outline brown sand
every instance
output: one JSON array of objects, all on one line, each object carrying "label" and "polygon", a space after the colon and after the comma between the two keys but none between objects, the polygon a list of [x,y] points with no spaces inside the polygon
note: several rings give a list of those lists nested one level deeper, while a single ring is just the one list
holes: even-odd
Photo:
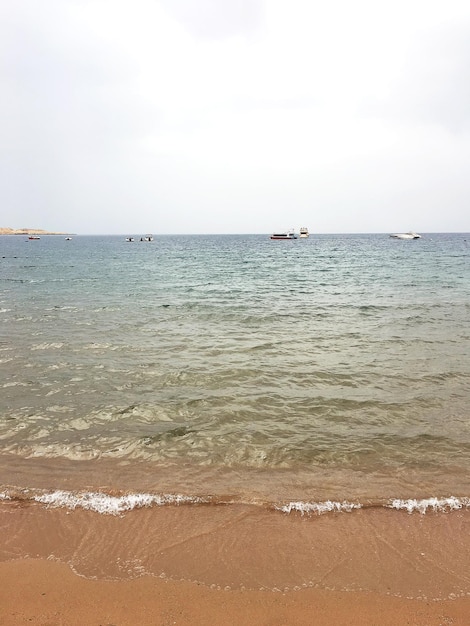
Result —
[{"label": "brown sand", "polygon": [[371,593],[330,591],[311,589],[285,593],[253,591],[217,591],[195,583],[166,581],[149,576],[129,581],[109,581],[89,580],[75,575],[66,565],[46,560],[23,559],[0,564],[0,625],[32,624],[44,626],[68,625],[124,626],[128,625],[153,626],[219,626],[223,625],[268,626],[294,625],[299,626],[345,625],[384,626],[410,625],[423,626],[461,626],[470,624],[470,597],[437,602],[418,600],[409,600]]},{"label": "brown sand", "polygon": [[78,510],[50,509],[32,503],[4,502],[0,505],[0,626],[12,624],[124,626],[128,625],[177,626],[284,625],[386,625],[445,626],[470,624],[470,581],[468,570],[470,547],[470,510],[448,514],[411,515],[389,510],[366,510],[348,514],[314,517],[289,516],[244,505],[224,507],[161,507],[137,510],[119,517]]},{"label": "brown sand", "polygon": [[470,511],[423,515],[379,509],[309,517],[282,514],[247,505],[160,507],[136,510],[122,516],[102,515],[89,511],[46,508],[40,505],[5,502],[0,505],[0,562],[24,558],[53,559],[70,565],[74,572],[89,579],[111,580],[130,579],[147,574],[176,581],[185,581],[222,589],[285,592],[311,588],[340,591],[370,592],[417,599],[442,600],[470,595],[468,568],[470,553]]}]

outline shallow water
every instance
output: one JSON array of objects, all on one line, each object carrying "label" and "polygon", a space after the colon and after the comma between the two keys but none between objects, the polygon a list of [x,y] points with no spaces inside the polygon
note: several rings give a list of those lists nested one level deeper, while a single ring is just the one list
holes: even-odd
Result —
[{"label": "shallow water", "polygon": [[[226,507],[248,504],[278,517],[297,510],[313,513],[326,502],[387,509],[396,498],[404,501],[403,508],[421,511],[437,508],[452,516],[469,506],[470,428],[468,405],[470,386],[470,297],[469,236],[465,234],[432,234],[415,241],[396,241],[385,235],[323,235],[295,241],[270,241],[268,236],[160,236],[152,242],[126,242],[124,237],[44,237],[35,242],[20,236],[0,237],[0,493],[3,501],[38,509],[37,498],[48,497],[64,508],[86,496],[96,512],[109,512],[113,496],[155,497],[151,510],[158,510],[159,498],[181,495]],[[453,514],[444,502],[453,495],[457,499]]]}]

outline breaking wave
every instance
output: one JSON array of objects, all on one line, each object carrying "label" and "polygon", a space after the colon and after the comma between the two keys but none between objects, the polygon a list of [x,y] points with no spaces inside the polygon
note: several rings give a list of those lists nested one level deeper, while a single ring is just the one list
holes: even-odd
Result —
[{"label": "breaking wave", "polygon": [[271,503],[252,499],[248,501],[230,497],[189,495],[177,494],[128,493],[117,495],[109,494],[102,491],[82,491],[76,492],[64,490],[47,491],[6,487],[0,493],[0,502],[10,501],[38,503],[53,508],[64,508],[70,510],[82,509],[106,515],[119,515],[136,509],[167,506],[202,505],[226,505],[240,504],[258,506],[287,514],[299,513],[303,516],[317,516],[332,513],[351,513],[359,509],[382,508],[408,512],[409,514],[418,513],[423,515],[429,512],[446,513],[470,508],[470,497],[457,497],[453,496],[440,498],[434,497],[419,499],[390,499],[375,503],[343,501],[295,501],[280,503]]}]

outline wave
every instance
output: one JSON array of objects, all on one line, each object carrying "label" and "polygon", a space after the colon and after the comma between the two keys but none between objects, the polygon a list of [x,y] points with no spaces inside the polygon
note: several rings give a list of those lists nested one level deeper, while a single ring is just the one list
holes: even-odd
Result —
[{"label": "wave", "polygon": [[5,487],[0,493],[0,502],[12,501],[37,503],[53,508],[64,508],[69,510],[82,509],[106,515],[119,515],[136,509],[167,506],[208,505],[229,505],[240,504],[258,506],[287,514],[298,513],[302,515],[322,515],[330,513],[349,513],[360,509],[381,508],[405,511],[409,514],[418,513],[423,515],[429,512],[448,513],[459,510],[470,509],[470,497],[460,497],[452,496],[439,498],[435,497],[419,499],[389,499],[373,503],[368,502],[334,501],[295,501],[280,503],[269,503],[252,499],[248,501],[234,497],[206,496],[175,494],[129,493],[115,495],[103,492],[55,490],[49,491]]},{"label": "wave", "polygon": [[341,502],[332,501],[316,502],[307,502],[299,501],[297,502],[291,502],[280,506],[276,506],[275,508],[285,513],[290,513],[294,511],[300,512],[302,515],[309,514],[315,514],[319,515],[330,512],[350,512],[355,509],[359,509],[364,507],[359,503],[354,503],[345,501]]},{"label": "wave", "polygon": [[405,510],[410,514],[416,512],[424,514],[428,511],[447,513],[447,512],[470,508],[470,498],[450,496],[441,498],[434,497],[419,499],[391,499],[381,503],[369,504],[355,503],[347,501],[339,502],[335,501],[315,502],[292,502],[276,508],[286,513],[297,511],[303,515],[308,514],[322,514],[332,512],[351,512],[355,509],[372,508],[376,508],[380,507],[398,510]]},{"label": "wave", "polygon": [[447,512],[455,510],[459,510],[465,508],[470,508],[470,498],[467,497],[459,498],[452,496],[445,498],[430,498],[418,500],[416,499],[407,499],[409,500],[396,499],[392,500],[388,507],[398,510],[405,510],[409,513],[418,512],[424,514],[426,511],[431,510],[435,512]]},{"label": "wave", "polygon": [[133,493],[116,496],[100,492],[75,492],[63,490],[57,490],[49,492],[35,493],[31,490],[20,492],[14,489],[6,489],[0,493],[0,501],[27,501],[40,503],[52,508],[65,508],[71,510],[82,509],[108,515],[118,515],[135,509],[169,505],[200,504],[209,503],[209,499],[196,496],[187,496],[179,494],[163,494]]}]

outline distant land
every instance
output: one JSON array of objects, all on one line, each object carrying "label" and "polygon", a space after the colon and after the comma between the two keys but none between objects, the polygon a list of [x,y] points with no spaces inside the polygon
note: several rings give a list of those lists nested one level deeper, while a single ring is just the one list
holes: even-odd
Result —
[{"label": "distant land", "polygon": [[71,233],[59,232],[54,232],[41,229],[31,228],[25,228],[15,229],[7,227],[0,227],[0,235],[66,235]]}]

